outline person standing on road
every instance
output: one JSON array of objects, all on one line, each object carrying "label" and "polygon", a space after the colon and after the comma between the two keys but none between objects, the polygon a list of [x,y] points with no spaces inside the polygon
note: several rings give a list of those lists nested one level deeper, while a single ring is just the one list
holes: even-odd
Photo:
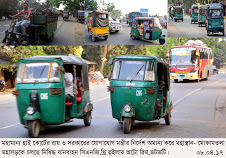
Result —
[{"label": "person standing on road", "polygon": [[29,25],[30,24],[31,16],[32,12],[31,11],[28,7],[28,3],[24,3],[23,6],[23,10],[19,12],[20,13],[10,17],[14,17],[12,18],[17,17],[20,15],[23,15],[23,19],[16,24],[14,30],[14,32],[18,33],[19,32],[20,32],[21,30],[22,34],[27,35],[26,30],[26,29]]}]

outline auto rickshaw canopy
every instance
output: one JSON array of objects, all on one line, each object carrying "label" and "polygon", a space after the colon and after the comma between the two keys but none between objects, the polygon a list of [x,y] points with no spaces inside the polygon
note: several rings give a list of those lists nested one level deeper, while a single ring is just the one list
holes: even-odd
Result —
[{"label": "auto rickshaw canopy", "polygon": [[109,27],[109,13],[106,11],[94,11],[91,13],[92,21],[92,27]]}]

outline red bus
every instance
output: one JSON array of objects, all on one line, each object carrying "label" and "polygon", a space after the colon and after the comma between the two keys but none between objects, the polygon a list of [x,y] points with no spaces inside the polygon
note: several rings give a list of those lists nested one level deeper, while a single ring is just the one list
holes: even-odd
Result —
[{"label": "red bus", "polygon": [[167,51],[168,62],[170,65],[170,79],[173,79],[177,83],[179,79],[186,80],[195,80],[198,82],[202,79],[208,80],[208,77],[212,76],[213,71],[212,68],[213,60],[212,49],[203,44],[196,45],[192,44],[186,44],[182,46],[176,46]]}]

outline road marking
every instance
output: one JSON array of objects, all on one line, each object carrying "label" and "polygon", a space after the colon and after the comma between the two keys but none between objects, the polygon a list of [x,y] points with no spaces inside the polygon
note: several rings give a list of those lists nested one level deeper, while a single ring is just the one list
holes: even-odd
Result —
[{"label": "road marking", "polygon": [[21,123],[17,123],[15,124],[14,124],[0,128],[0,130],[12,127],[20,124]]},{"label": "road marking", "polygon": [[[12,127],[20,124],[21,123],[17,123],[15,124],[14,124],[0,128],[0,130]],[[100,101],[111,98],[109,97],[105,97],[107,98],[103,98],[98,100],[93,101],[92,103]]]},{"label": "road marking", "polygon": [[195,93],[200,90],[212,85],[222,81],[226,79],[222,79],[222,80],[217,81],[213,83],[209,84],[205,86],[195,90],[186,95],[181,98],[182,99],[177,100],[175,104],[173,104],[174,107],[179,103],[189,96]]},{"label": "road marking", "polygon": [[100,101],[111,98],[109,97],[105,97],[107,98],[103,98],[98,100],[92,101],[92,103]]}]

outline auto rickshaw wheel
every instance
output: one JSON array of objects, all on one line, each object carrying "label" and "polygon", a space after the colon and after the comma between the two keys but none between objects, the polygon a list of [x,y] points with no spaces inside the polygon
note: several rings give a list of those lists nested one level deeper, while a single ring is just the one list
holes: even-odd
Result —
[{"label": "auto rickshaw wheel", "polygon": [[95,42],[97,38],[98,37],[92,36],[92,41]]},{"label": "auto rickshaw wheel", "polygon": [[159,42],[162,46],[165,42],[165,39],[159,39]]},{"label": "auto rickshaw wheel", "polygon": [[124,134],[129,134],[131,130],[132,120],[132,118],[124,118],[123,123],[123,130]]},{"label": "auto rickshaw wheel", "polygon": [[104,36],[104,39],[107,40],[108,39],[108,35]]},{"label": "auto rickshaw wheel", "polygon": [[207,31],[207,36],[211,35],[210,34],[210,31],[208,29]]},{"label": "auto rickshaw wheel", "polygon": [[30,138],[37,138],[39,136],[40,130],[40,124],[39,120],[31,120],[33,121],[28,121],[28,133]]},{"label": "auto rickshaw wheel", "polygon": [[136,40],[136,37],[133,35],[131,36],[132,40]]},{"label": "auto rickshaw wheel", "polygon": [[90,126],[92,117],[91,112],[90,110],[84,117],[84,122],[85,126]]},{"label": "auto rickshaw wheel", "polygon": [[166,125],[170,125],[171,121],[171,112],[167,114],[164,118]]},{"label": "auto rickshaw wheel", "polygon": [[225,35],[224,31],[223,29],[222,33],[223,37]]},{"label": "auto rickshaw wheel", "polygon": [[175,81],[177,84],[178,80],[179,79],[174,79],[174,83]]}]

